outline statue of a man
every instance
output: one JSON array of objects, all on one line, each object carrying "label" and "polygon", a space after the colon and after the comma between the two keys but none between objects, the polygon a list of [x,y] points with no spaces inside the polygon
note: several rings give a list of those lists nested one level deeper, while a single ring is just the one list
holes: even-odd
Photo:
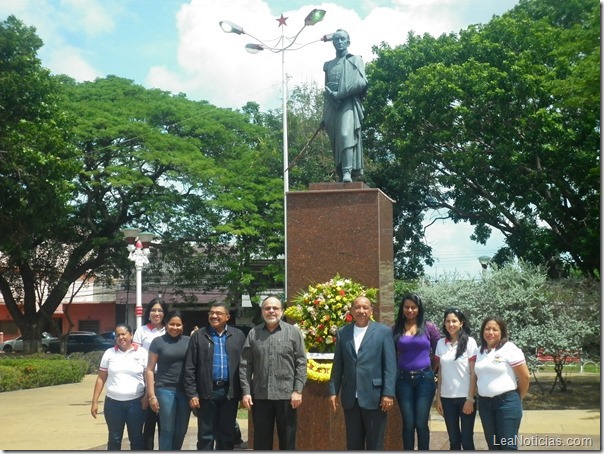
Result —
[{"label": "statue of a man", "polygon": [[364,65],[362,58],[348,53],[348,49],[350,42],[349,34],[344,30],[340,29],[333,34],[333,44],[336,51],[336,58],[324,63],[325,81],[323,124],[329,137],[337,173],[340,181],[345,182],[351,182],[353,173],[356,176],[363,176],[363,157],[361,139],[361,123],[364,117],[361,99],[367,89],[367,81]]}]

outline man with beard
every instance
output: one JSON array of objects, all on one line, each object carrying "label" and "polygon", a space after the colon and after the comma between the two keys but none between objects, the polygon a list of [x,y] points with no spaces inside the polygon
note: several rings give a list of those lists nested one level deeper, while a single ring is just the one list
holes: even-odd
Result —
[{"label": "man with beard", "polygon": [[240,365],[240,379],[243,396],[242,403],[245,408],[252,411],[254,425],[253,450],[271,450],[273,446],[273,431],[276,422],[280,450],[296,450],[297,414],[296,410],[302,402],[302,392],[306,379],[307,360],[302,333],[298,328],[282,320],[283,310],[281,300],[271,295],[263,301],[261,306],[264,323],[253,328],[249,333],[243,347]]}]

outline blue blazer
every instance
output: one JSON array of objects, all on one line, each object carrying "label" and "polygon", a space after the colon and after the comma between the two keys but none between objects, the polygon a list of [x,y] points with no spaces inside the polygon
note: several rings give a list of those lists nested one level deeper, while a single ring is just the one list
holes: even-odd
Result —
[{"label": "blue blazer", "polygon": [[397,372],[396,356],[392,333],[392,330],[382,323],[370,321],[366,332],[359,349],[358,354],[355,350],[353,334],[354,322],[339,329],[336,336],[334,359],[329,385],[329,395],[336,395],[341,392],[341,404],[344,409],[352,408],[357,397],[360,408],[371,410],[378,409],[382,396],[394,397]]}]

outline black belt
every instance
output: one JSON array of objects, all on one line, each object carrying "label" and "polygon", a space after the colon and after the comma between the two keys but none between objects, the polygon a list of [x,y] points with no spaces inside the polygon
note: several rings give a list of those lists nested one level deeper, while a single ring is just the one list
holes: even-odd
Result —
[{"label": "black belt", "polygon": [[430,366],[427,367],[423,369],[410,371],[402,370],[401,369],[401,373],[408,374],[412,376],[420,374],[432,370]]},{"label": "black belt", "polygon": [[228,381],[224,380],[220,380],[218,381],[214,381],[213,384],[216,387],[224,387],[228,385]]},{"label": "black belt", "polygon": [[479,399],[489,400],[498,399],[502,399],[514,393],[517,393],[517,389],[515,389],[492,397],[488,397],[480,396],[479,394]]}]

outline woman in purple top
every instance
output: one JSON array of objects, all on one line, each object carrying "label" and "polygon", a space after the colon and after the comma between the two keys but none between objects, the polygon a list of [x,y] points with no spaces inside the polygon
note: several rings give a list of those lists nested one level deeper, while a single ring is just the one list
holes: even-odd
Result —
[{"label": "woman in purple top", "polygon": [[413,294],[408,294],[403,296],[399,305],[399,311],[393,330],[394,340],[397,353],[398,376],[396,387],[396,395],[403,422],[402,438],[404,450],[413,450],[415,443],[415,432],[417,431],[417,446],[419,450],[429,450],[430,435],[428,423],[430,412],[436,389],[432,358],[438,341],[441,337],[437,327],[432,322],[424,320],[424,309],[420,296]]}]

